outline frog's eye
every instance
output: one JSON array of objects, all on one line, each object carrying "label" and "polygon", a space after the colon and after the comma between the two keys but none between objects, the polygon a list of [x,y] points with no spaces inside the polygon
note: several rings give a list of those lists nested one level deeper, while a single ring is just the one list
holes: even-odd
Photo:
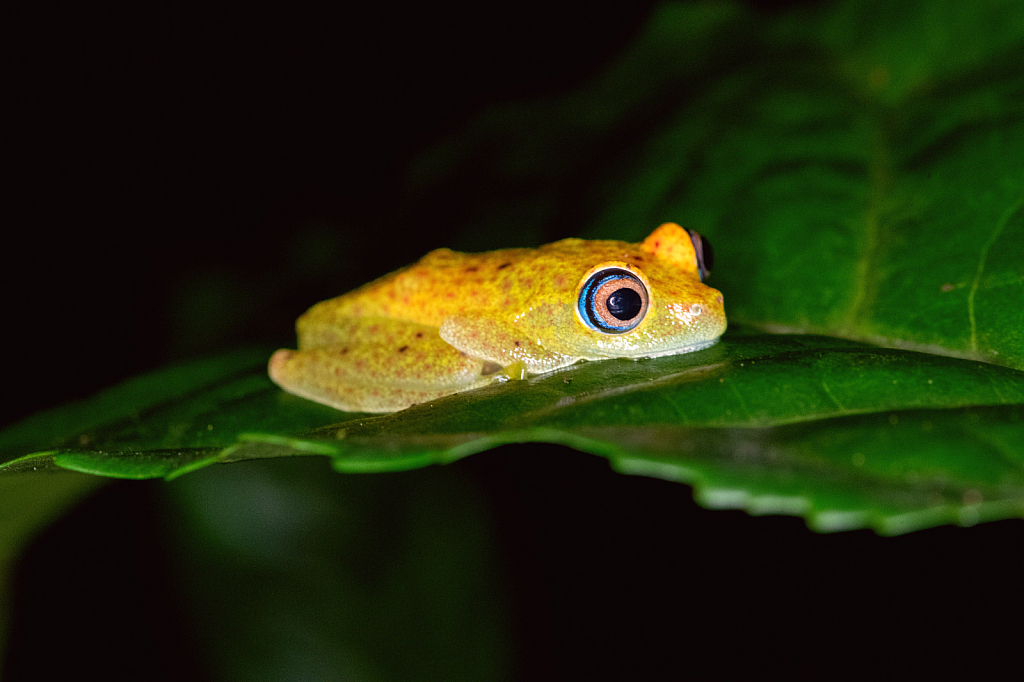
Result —
[{"label": "frog's eye", "polygon": [[580,289],[578,300],[578,309],[580,317],[586,324],[597,331],[615,334],[627,332],[637,326],[644,318],[648,310],[649,296],[646,286],[636,275],[625,269],[616,267],[609,267],[597,271],[588,278]]},{"label": "frog's eye", "polygon": [[709,277],[713,263],[713,251],[709,241],[699,233],[694,230],[686,229],[690,236],[696,256],[696,262],[701,282]]}]

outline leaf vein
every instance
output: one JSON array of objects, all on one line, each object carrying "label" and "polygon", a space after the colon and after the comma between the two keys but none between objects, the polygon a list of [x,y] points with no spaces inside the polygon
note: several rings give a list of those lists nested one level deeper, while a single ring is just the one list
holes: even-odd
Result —
[{"label": "leaf vein", "polygon": [[1022,196],[1015,205],[1012,205],[1003,213],[989,237],[983,245],[979,254],[977,269],[968,294],[968,313],[970,328],[970,350],[976,352],[978,351],[975,305],[976,294],[979,287],[989,251],[995,243],[1009,222],[1010,218],[1024,206],[1024,196]]},{"label": "leaf vein", "polygon": [[845,406],[834,396],[826,382],[822,381],[821,383],[825,393],[834,404],[838,407],[841,412],[846,412]]}]

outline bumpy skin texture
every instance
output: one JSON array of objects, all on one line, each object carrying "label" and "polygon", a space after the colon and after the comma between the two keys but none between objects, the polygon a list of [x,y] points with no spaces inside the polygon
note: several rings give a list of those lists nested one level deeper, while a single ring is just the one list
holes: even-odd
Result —
[{"label": "bumpy skin texture", "polygon": [[[506,249],[472,255],[439,248],[415,263],[349,293],[315,305],[297,320],[299,351],[278,350],[270,360],[270,378],[287,391],[346,411],[389,412],[489,383],[558,369],[582,360],[653,357],[688,352],[712,345],[726,329],[722,293],[701,283],[690,235],[678,225],[666,222],[641,243],[566,239],[534,249]],[[648,311],[636,327],[625,333],[610,334],[593,328],[582,319],[577,306],[580,289],[591,273],[610,267],[626,269],[642,281],[648,292]]]}]

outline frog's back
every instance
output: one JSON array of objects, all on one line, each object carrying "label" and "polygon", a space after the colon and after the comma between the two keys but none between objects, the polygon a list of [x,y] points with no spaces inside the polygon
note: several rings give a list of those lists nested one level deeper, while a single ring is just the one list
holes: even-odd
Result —
[{"label": "frog's back", "polygon": [[573,293],[580,274],[606,254],[618,253],[631,246],[622,242],[589,241],[570,238],[533,249],[527,248],[505,249],[479,253],[466,253],[443,249],[434,250],[414,264],[385,276],[347,294],[315,306],[311,313],[321,306],[331,305],[331,314],[340,317],[379,316],[438,326],[451,316],[470,310],[515,310],[539,295],[557,290]]}]

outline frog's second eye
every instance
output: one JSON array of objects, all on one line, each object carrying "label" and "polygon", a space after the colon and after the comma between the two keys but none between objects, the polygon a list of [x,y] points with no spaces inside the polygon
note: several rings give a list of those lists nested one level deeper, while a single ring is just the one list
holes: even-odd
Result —
[{"label": "frog's second eye", "polygon": [[706,280],[710,275],[711,268],[713,267],[713,251],[710,242],[698,232],[687,228],[696,256],[696,263],[701,281]]},{"label": "frog's second eye", "polygon": [[578,300],[578,311],[581,319],[590,327],[600,332],[616,334],[626,332],[637,326],[647,314],[649,298],[647,288],[639,278],[629,271],[621,268],[612,267],[600,270],[589,277],[580,289]]}]

